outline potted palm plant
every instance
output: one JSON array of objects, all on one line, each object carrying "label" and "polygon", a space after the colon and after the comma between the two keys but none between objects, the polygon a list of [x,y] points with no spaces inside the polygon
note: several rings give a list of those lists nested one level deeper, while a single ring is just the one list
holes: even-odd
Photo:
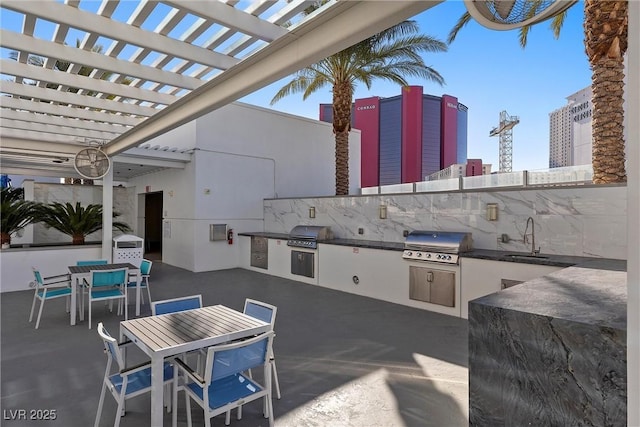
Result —
[{"label": "potted palm plant", "polygon": [[36,202],[24,200],[24,190],[20,188],[7,187],[0,190],[0,240],[2,249],[8,248],[11,242],[11,236],[26,226],[36,221],[38,204]]},{"label": "potted palm plant", "polygon": [[[37,219],[47,227],[52,228],[71,236],[73,245],[81,245],[85,243],[86,236],[102,229],[103,225],[102,217],[103,213],[103,207],[99,204],[90,204],[84,207],[78,202],[74,205],[68,202],[64,204],[58,202],[54,202],[49,204],[39,206],[38,211]],[[114,221],[112,227],[122,232],[132,231],[131,229],[125,222]],[[121,214],[113,212],[114,218]]]}]

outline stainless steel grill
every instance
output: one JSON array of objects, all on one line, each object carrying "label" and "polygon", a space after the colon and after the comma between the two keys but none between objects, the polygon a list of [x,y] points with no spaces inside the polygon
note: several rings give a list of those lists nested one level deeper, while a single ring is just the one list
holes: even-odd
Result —
[{"label": "stainless steel grill", "polygon": [[458,253],[472,251],[472,234],[467,232],[428,231],[416,230],[408,234],[405,241],[403,254],[403,258],[409,260],[427,261],[451,264],[458,264]]},{"label": "stainless steel grill", "polygon": [[333,239],[333,234],[329,226],[297,225],[290,231],[287,243],[288,246],[308,248],[311,249],[316,249],[318,240],[328,240]]}]

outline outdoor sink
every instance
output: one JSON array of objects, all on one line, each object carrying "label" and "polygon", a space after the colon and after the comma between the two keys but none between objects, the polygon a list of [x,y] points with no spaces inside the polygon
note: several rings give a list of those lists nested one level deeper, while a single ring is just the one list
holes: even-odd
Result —
[{"label": "outdoor sink", "polygon": [[504,257],[515,259],[547,259],[550,257],[542,255],[537,255],[517,254],[508,254]]}]

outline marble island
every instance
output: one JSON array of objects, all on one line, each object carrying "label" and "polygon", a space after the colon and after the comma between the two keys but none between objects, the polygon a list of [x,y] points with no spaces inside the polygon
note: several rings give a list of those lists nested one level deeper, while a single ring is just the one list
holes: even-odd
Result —
[{"label": "marble island", "polygon": [[469,304],[469,424],[477,426],[626,426],[626,380],[627,376],[626,349],[626,321],[627,299],[626,266],[624,261],[594,260],[573,267],[569,267],[500,292],[473,300]]}]

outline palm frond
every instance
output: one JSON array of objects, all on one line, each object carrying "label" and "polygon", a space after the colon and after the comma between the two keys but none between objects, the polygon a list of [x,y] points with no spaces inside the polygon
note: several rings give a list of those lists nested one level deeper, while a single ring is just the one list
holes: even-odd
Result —
[{"label": "palm frond", "polygon": [[[74,205],[68,202],[64,204],[58,202],[54,202],[47,205],[41,205],[38,214],[38,220],[44,223],[47,227],[55,229],[70,236],[81,235],[85,237],[90,234],[100,231],[103,227],[102,217],[103,213],[102,205],[96,204],[90,204],[83,208],[79,202]],[[131,231],[131,228],[125,223],[118,221],[112,221],[113,228],[123,232]],[[120,215],[114,211],[112,214],[114,218]]]},{"label": "palm frond", "polygon": [[466,11],[458,20],[454,26],[449,33],[447,39],[447,43],[450,44],[454,41],[458,34],[460,30],[468,24],[472,20],[471,15]]},{"label": "palm frond", "polygon": [[553,32],[555,38],[558,39],[560,36],[561,30],[566,19],[568,14],[568,10],[565,10],[565,11],[553,17],[551,21],[550,26]]}]

